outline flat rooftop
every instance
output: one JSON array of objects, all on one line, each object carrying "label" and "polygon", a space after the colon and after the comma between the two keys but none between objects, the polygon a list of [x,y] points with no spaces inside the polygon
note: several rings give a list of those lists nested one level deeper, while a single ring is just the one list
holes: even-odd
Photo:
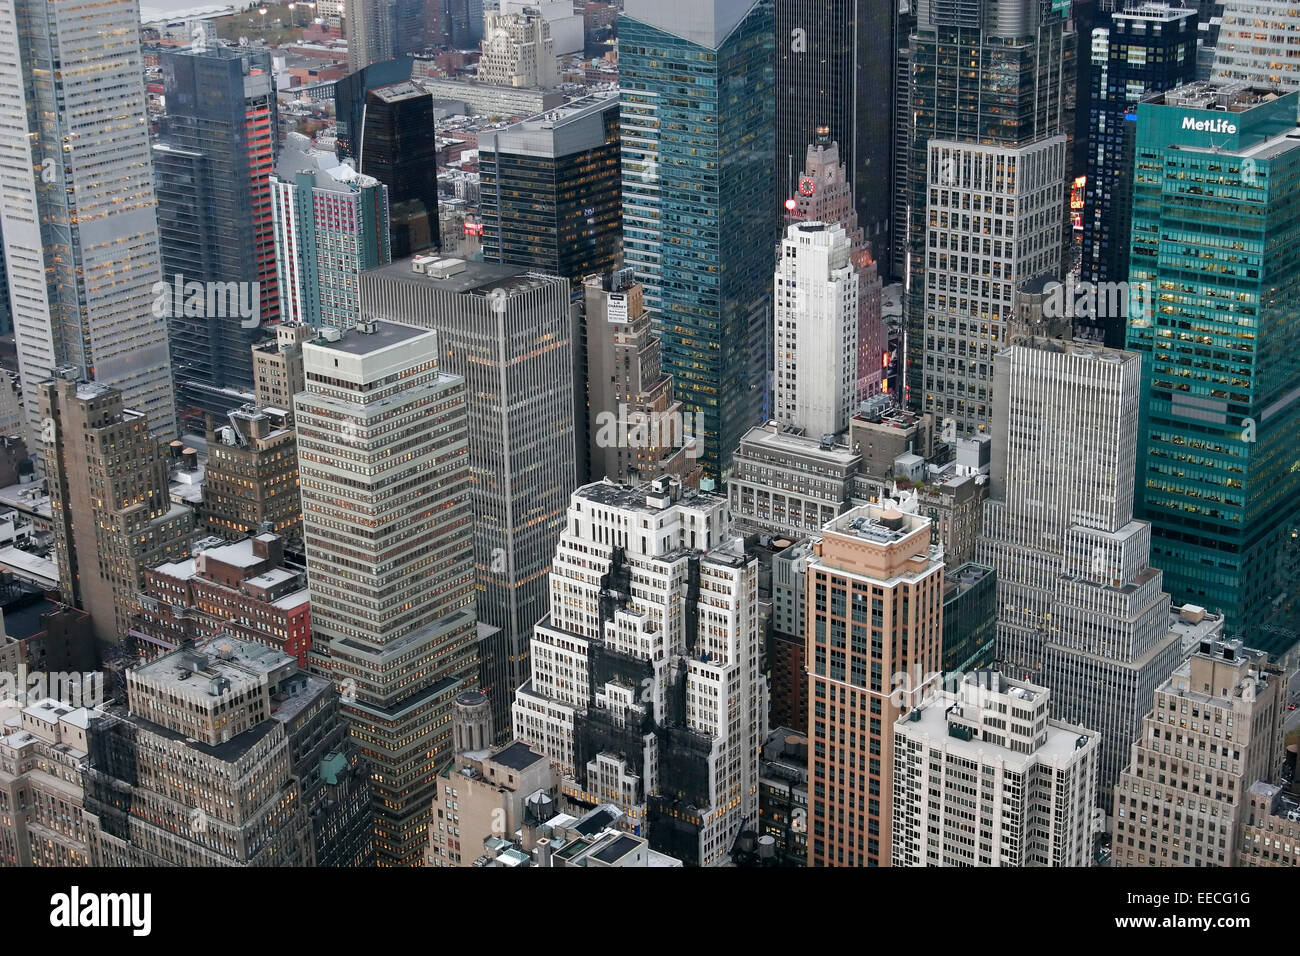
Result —
[{"label": "flat rooftop", "polygon": [[525,743],[521,741],[516,741],[490,757],[493,762],[517,771],[521,771],[545,759],[542,755],[535,752]]},{"label": "flat rooftop", "polygon": [[310,340],[308,344],[330,350],[352,355],[366,355],[379,350],[433,334],[431,330],[388,322],[375,322],[375,331],[368,333],[359,332],[355,329],[344,331],[338,341],[329,341],[320,337]]},{"label": "flat rooftop", "polygon": [[467,260],[463,260],[465,268],[453,275],[441,278],[412,271],[412,258],[406,258],[363,272],[363,278],[371,276],[397,280],[454,294],[488,293],[496,289],[501,289],[508,294],[526,291],[566,280],[545,276],[527,268]]}]

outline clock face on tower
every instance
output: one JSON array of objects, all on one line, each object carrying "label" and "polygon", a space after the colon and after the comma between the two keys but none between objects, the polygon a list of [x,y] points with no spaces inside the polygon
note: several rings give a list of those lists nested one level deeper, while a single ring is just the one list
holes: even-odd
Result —
[{"label": "clock face on tower", "polygon": [[816,188],[815,180],[805,177],[800,180],[799,187],[799,192],[805,196],[812,196]]}]

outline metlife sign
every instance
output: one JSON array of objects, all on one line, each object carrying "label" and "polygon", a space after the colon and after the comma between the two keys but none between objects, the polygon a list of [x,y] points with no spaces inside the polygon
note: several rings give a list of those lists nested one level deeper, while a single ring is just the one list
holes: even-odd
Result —
[{"label": "metlife sign", "polygon": [[1190,116],[1184,116],[1180,127],[1184,130],[1231,135],[1236,135],[1239,129],[1235,124],[1224,118],[1200,119]]}]

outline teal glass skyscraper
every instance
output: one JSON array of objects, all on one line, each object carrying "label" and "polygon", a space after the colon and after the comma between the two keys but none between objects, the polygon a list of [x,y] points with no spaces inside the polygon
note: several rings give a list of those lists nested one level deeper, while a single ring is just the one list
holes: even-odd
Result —
[{"label": "teal glass skyscraper", "polygon": [[1269,612],[1281,585],[1278,570],[1300,499],[1300,139],[1296,134],[1298,93],[1284,95],[1247,86],[1197,83],[1148,98],[1138,106],[1130,267],[1130,315],[1126,346],[1143,354],[1143,387],[1138,461],[1142,476],[1137,491],[1139,514],[1153,523],[1152,564],[1165,572],[1165,585],[1175,599],[1223,611],[1228,634],[1252,633]]},{"label": "teal glass skyscraper", "polygon": [[771,0],[627,0],[619,25],[624,234],[624,259],[641,283],[661,337],[664,369],[674,377],[676,393],[702,441],[701,463],[707,476],[721,478],[743,433],[765,415],[770,346],[771,278],[780,217],[774,186],[773,10]]}]

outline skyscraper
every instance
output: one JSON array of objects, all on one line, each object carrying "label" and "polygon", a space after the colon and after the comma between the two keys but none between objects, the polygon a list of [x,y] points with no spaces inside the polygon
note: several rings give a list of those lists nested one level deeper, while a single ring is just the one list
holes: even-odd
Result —
[{"label": "skyscraper", "polygon": [[547,574],[564,518],[569,494],[576,485],[575,367],[569,281],[511,267],[420,256],[364,273],[361,280],[363,318],[390,321],[436,330],[440,368],[467,380],[469,427],[474,438],[469,447],[470,493],[474,518],[473,545],[478,621],[499,631],[481,650],[481,690],[492,699],[495,729],[502,734],[509,726],[508,714],[514,691],[529,675],[528,641],[532,626],[546,613]]},{"label": "skyscraper", "polygon": [[1162,591],[1162,573],[1149,565],[1151,527],[1132,517],[1141,362],[1135,354],[1056,341],[1024,339],[994,357],[994,381],[1000,397],[994,421],[989,500],[984,505],[983,535],[977,543],[977,561],[996,569],[999,610],[994,651],[1004,674],[1050,688],[1053,717],[1100,732],[1098,799],[1105,808],[1154,688],[1179,661],[1180,637],[1170,626],[1170,597]]},{"label": "skyscraper", "polygon": [[798,197],[801,165],[820,125],[826,127],[830,140],[837,142],[856,198],[855,211],[876,262],[890,263],[892,194],[893,116],[890,106],[896,94],[894,59],[898,38],[898,4],[861,0],[775,0],[776,192],[778,200]]},{"label": "skyscraper", "polygon": [[894,777],[896,790],[892,826],[892,866],[1087,866],[1091,863],[1099,736],[1093,731],[1049,718],[1049,690],[987,670],[966,674],[956,688],[940,691],[894,725]]},{"label": "skyscraper", "polygon": [[483,252],[485,261],[530,268],[568,278],[577,286],[585,277],[612,269],[618,256],[622,233],[622,213],[620,195],[619,101],[616,94],[598,92],[501,130],[484,130],[478,136]]},{"label": "skyscraper", "polygon": [[[932,545],[929,519],[873,504],[847,511],[825,527],[805,571],[807,583],[806,668],[809,685],[809,866],[889,866],[894,797],[894,722],[923,699],[929,675],[940,671],[944,566],[941,547]],[[841,733],[850,741],[847,747],[839,741]]]},{"label": "skyscraper", "polygon": [[1294,138],[1299,92],[1277,96],[1272,90],[1213,84],[1193,84],[1151,98],[1138,105],[1130,284],[1140,290],[1144,308],[1131,308],[1127,347],[1143,354],[1142,417],[1136,459],[1141,465],[1136,507],[1153,525],[1153,563],[1162,568],[1173,599],[1224,612],[1227,637],[1250,633],[1270,609],[1270,598],[1294,582],[1278,581],[1279,554],[1300,505],[1300,471],[1293,465],[1300,440],[1300,402],[1296,401],[1300,336],[1294,305],[1300,298],[1300,139]]},{"label": "skyscraper", "polygon": [[146,569],[187,554],[193,538],[194,514],[188,506],[173,503],[168,493],[166,457],[162,440],[151,432],[147,416],[124,407],[122,393],[103,384],[78,381],[75,367],[67,367],[40,386],[38,411],[45,427],[44,451],[62,599],[90,614],[96,639],[107,644],[125,642],[132,617],[137,612]]},{"label": "skyscraper", "polygon": [[764,416],[771,336],[769,316],[771,253],[778,236],[778,209],[773,187],[773,25],[771,0],[628,0],[619,23],[623,190],[624,260],[644,287],[647,307],[656,313],[666,367],[687,413],[702,415],[702,461],[706,477],[721,478],[744,431]]},{"label": "skyscraper", "polygon": [[852,245],[840,226],[804,221],[790,226],[783,240],[775,278],[775,352],[774,419],[815,439],[844,431],[857,402],[858,362],[859,275],[851,259]]},{"label": "skyscraper", "polygon": [[395,0],[344,0],[344,22],[347,35],[348,69],[354,72],[375,63],[386,61],[395,56],[392,17]]},{"label": "skyscraper", "polygon": [[238,393],[252,391],[251,344],[260,336],[259,323],[277,320],[280,309],[270,183],[278,140],[278,115],[270,52],[214,46],[165,51],[161,57],[167,113],[160,122],[158,143],[153,147],[164,280],[208,283],[244,283],[255,289],[256,315],[248,317],[191,313],[189,308],[169,314],[173,374],[183,411],[191,407],[202,413],[222,415],[243,403]]},{"label": "skyscraper", "polygon": [[587,804],[614,803],[639,826],[648,826],[651,846],[698,866],[724,865],[744,824],[758,817],[758,758],[764,714],[757,597],[758,562],[732,530],[725,498],[686,491],[675,479],[661,478],[646,486],[632,487],[604,481],[574,491],[551,571],[549,613],[537,622],[532,639],[534,673],[514,698],[514,734],[553,760],[566,778],[562,787]]},{"label": "skyscraper", "polygon": [[1282,670],[1269,662],[1268,654],[1242,646],[1241,642],[1204,641],[1153,693],[1151,707],[1132,746],[1130,759],[1117,785],[1114,803],[1113,866],[1235,866],[1253,783],[1277,779],[1283,762],[1282,726],[1285,715],[1286,683]]},{"label": "skyscraper", "polygon": [[0,6],[0,139],[0,219],[30,442],[41,443],[39,387],[59,365],[76,365],[82,375],[120,390],[126,404],[147,416],[151,427],[167,438],[175,435],[175,411],[169,367],[167,321],[154,307],[160,268],[157,212],[146,113],[137,0],[5,0]]},{"label": "skyscraper", "polygon": [[840,161],[839,144],[830,139],[829,127],[817,128],[815,141],[808,147],[794,208],[786,220],[806,220],[840,225],[853,244],[852,261],[859,278],[859,312],[857,320],[857,375],[856,398],[865,399],[882,391],[884,386],[882,360],[887,345],[882,316],[882,285],[876,258],[868,247],[854,202],[854,192],[848,175],[848,166]]},{"label": "skyscraper", "polygon": [[482,51],[477,68],[477,77],[482,82],[500,86],[552,88],[557,85],[559,78],[554,41],[549,22],[538,13],[534,11],[523,13],[489,13],[485,15]]},{"label": "skyscraper", "polygon": [[912,406],[953,422],[950,435],[976,434],[987,429],[993,413],[992,354],[1007,341],[1014,310],[1014,293],[1020,282],[1048,271],[1058,275],[1062,266],[1066,221],[1065,197],[1067,108],[1075,77],[1073,65],[1074,34],[1068,30],[1063,7],[1027,0],[1006,3],[949,4],[923,1],[910,45],[911,142],[907,196],[910,207],[906,318],[906,400]]},{"label": "skyscraper", "polygon": [[360,143],[355,147],[358,171],[388,186],[388,204],[392,257],[400,258],[425,250],[436,249],[440,243],[437,190],[437,150],[432,98],[428,92],[408,80],[366,90]]},{"label": "skyscraper", "polygon": [[271,184],[281,317],[288,322],[345,329],[355,326],[360,316],[359,275],[363,271],[392,261],[388,188],[373,177],[359,174],[347,164],[331,164],[290,144],[281,152]]},{"label": "skyscraper", "polygon": [[340,688],[343,709],[372,774],[376,854],[381,866],[418,865],[422,858],[438,771],[451,760],[451,713],[456,694],[478,685],[467,413],[464,379],[440,371],[436,334],[389,323],[363,323],[355,331],[328,334],[302,347],[307,390],[295,398],[304,530],[317,654],[327,655],[328,673]]},{"label": "skyscraper", "polygon": [[[1109,15],[1109,25],[1093,35],[1085,197],[1080,278],[1087,282],[1128,282],[1128,270],[1137,102],[1149,94],[1166,90],[1194,80],[1196,64],[1196,10],[1156,3],[1148,3]],[[1122,348],[1125,340],[1128,301],[1115,316],[1092,316],[1075,323],[1103,340],[1107,347]]]}]

